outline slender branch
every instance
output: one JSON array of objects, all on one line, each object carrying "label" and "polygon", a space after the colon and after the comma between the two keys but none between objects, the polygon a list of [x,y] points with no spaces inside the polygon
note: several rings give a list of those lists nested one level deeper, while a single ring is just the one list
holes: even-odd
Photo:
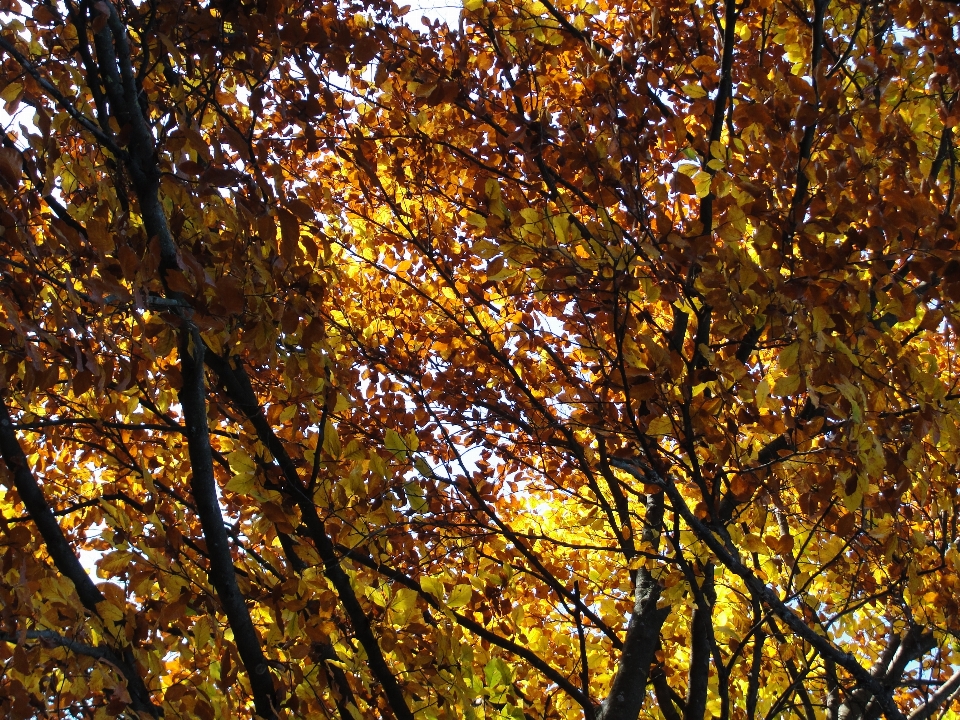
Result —
[{"label": "slender branch", "polygon": [[[36,430],[44,428],[81,425],[131,431],[170,432],[179,433],[187,433],[187,427],[177,424],[135,423],[127,423],[89,418],[59,418],[27,422],[15,423],[14,427],[18,430]],[[215,430],[210,429],[211,434],[227,437],[236,438],[237,434],[232,432]]]},{"label": "slender branch", "polygon": [[853,656],[838,649],[834,644],[811,628],[786,605],[773,590],[766,585],[749,569],[740,560],[736,550],[727,546],[714,531],[692,513],[676,486],[671,482],[661,477],[650,468],[643,468],[632,462],[614,458],[611,463],[642,481],[659,486],[671,501],[674,510],[703,542],[730,571],[741,578],[749,590],[763,601],[789,628],[826,658],[830,659],[843,668],[858,682],[875,694],[884,713],[891,720],[905,720],[889,693]]},{"label": "slender branch", "polygon": [[651,682],[655,690],[658,708],[664,716],[665,720],[682,720],[682,716],[677,710],[678,705],[682,709],[684,705],[683,700],[670,687],[666,676],[662,667],[654,671],[651,675]]},{"label": "slender branch", "polygon": [[285,480],[283,491],[297,503],[306,526],[323,563],[326,576],[332,583],[353,626],[356,637],[365,650],[371,670],[381,685],[390,707],[399,720],[413,720],[413,715],[408,706],[399,682],[387,663],[372,628],[369,618],[360,603],[349,577],[341,565],[333,543],[311,497],[305,491],[295,464],[268,422],[250,383],[249,377],[238,360],[223,358],[208,350],[205,355],[206,362],[217,375],[228,397],[253,425],[259,439],[268,449],[279,465]]},{"label": "slender branch", "polygon": [[372,569],[398,583],[418,592],[419,596],[431,607],[443,611],[449,611],[459,625],[480,637],[528,662],[531,666],[538,670],[549,680],[554,683],[585,709],[589,704],[587,697],[566,677],[529,649],[497,635],[479,623],[460,613],[443,607],[439,600],[425,591],[417,581],[400,572],[354,550],[341,546],[337,546],[337,551],[347,558]]},{"label": "slender branch", "polygon": [[813,88],[815,96],[814,117],[806,127],[800,144],[796,169],[797,179],[786,226],[781,243],[781,253],[789,257],[792,252],[793,239],[801,219],[800,209],[804,202],[810,182],[805,170],[810,160],[821,108],[820,93],[820,72],[819,68],[824,44],[824,20],[829,0],[814,0],[814,9],[811,67],[810,73],[813,80]]},{"label": "slender branch", "polygon": [[55,85],[41,75],[35,66],[9,42],[4,38],[0,36],[0,47],[11,55],[24,70],[34,78],[43,90],[49,94],[63,110],[67,112],[75,121],[94,136],[96,140],[116,156],[121,156],[122,152],[111,139],[100,130],[93,122],[74,107]]},{"label": "slender branch", "polygon": [[[726,0],[724,12],[723,44],[720,68],[720,82],[714,105],[714,110],[706,155],[706,161],[711,158],[710,145],[714,142],[719,142],[722,136],[723,122],[728,102],[732,101],[733,89],[733,79],[732,74],[736,33],[736,23],[743,5],[738,6],[736,0]],[[699,219],[703,226],[702,234],[709,235],[713,230],[713,209],[714,195],[711,191],[700,202]],[[717,172],[708,166],[705,170],[712,176]],[[691,267],[691,278],[695,273]],[[692,286],[692,279],[687,283]]]},{"label": "slender branch", "polygon": [[762,672],[763,651],[766,635],[762,629],[763,615],[762,607],[758,600],[753,598],[753,616],[756,627],[751,665],[748,678],[748,685],[746,705],[746,720],[754,720],[756,716],[756,710],[759,697],[761,672]]},{"label": "slender branch", "polygon": [[908,716],[908,720],[926,720],[932,716],[939,708],[954,700],[960,692],[960,671],[958,671],[947,680],[924,704],[917,708]]},{"label": "slender branch", "polygon": [[[97,605],[106,599],[87,574],[66,538],[54,515],[32,470],[16,435],[4,395],[0,391],[0,454],[12,475],[15,487],[28,513],[36,525],[52,560],[58,571],[73,583],[82,604],[91,614],[98,615]],[[151,702],[150,693],[136,668],[132,651],[128,646],[120,649],[123,658],[113,654],[110,659],[118,668],[127,682],[133,709],[157,717],[161,710]]]},{"label": "slender branch", "polygon": [[[67,649],[76,654],[107,661],[113,664],[114,656],[109,648],[88,645],[71,639],[49,630],[38,631],[34,630],[26,630],[25,635],[26,639],[37,640]],[[0,634],[0,641],[18,645],[20,640],[17,636]]]},{"label": "slender branch", "polygon": [[[588,657],[584,627],[582,619],[582,615],[578,609],[574,609],[573,614],[575,618],[579,643],[580,659],[581,689],[586,701],[584,708],[586,720],[592,720],[595,716],[595,710],[590,697],[589,689],[590,685],[589,680],[589,670]],[[580,597],[579,582],[574,582],[574,595],[578,600]]]}]

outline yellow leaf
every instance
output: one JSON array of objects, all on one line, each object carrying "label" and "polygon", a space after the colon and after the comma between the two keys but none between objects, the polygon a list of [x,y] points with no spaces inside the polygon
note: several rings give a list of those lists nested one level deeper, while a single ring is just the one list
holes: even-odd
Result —
[{"label": "yellow leaf", "polygon": [[756,399],[757,407],[760,408],[766,407],[767,402],[770,392],[770,385],[767,379],[765,377],[759,384],[756,391]]},{"label": "yellow leaf", "polygon": [[693,178],[696,189],[697,196],[701,198],[707,196],[710,192],[713,177],[708,173],[700,170]]},{"label": "yellow leaf", "polygon": [[484,259],[489,259],[499,252],[498,246],[487,240],[480,240],[472,244],[472,249],[475,254]]},{"label": "yellow leaf", "polygon": [[666,435],[671,433],[673,428],[670,418],[664,415],[657,418],[650,422],[647,429],[647,435]]},{"label": "yellow leaf", "polygon": [[131,552],[123,550],[117,550],[108,553],[97,561],[97,566],[100,571],[100,576],[105,578],[114,576],[124,571],[129,569],[132,561],[136,556]]},{"label": "yellow leaf", "polygon": [[409,482],[404,485],[404,489],[411,508],[415,513],[422,513],[428,503],[422,487],[416,482]]},{"label": "yellow leaf", "polygon": [[423,458],[418,456],[414,460],[414,465],[418,472],[419,472],[425,477],[429,478],[433,477],[433,472],[429,465]]},{"label": "yellow leaf", "polygon": [[422,579],[420,584],[423,590],[428,593],[439,599],[443,599],[444,592],[443,585],[438,579],[430,577]]},{"label": "yellow leaf", "polygon": [[253,458],[244,450],[237,450],[226,455],[231,469],[234,473],[255,470],[256,464]]},{"label": "yellow leaf", "polygon": [[122,608],[118,607],[112,599],[108,598],[97,604],[97,612],[103,620],[114,623],[119,623],[123,621],[124,617],[124,612]]},{"label": "yellow leaf", "polygon": [[778,360],[779,366],[783,369],[787,369],[792,367],[796,364],[799,350],[799,343],[795,342],[789,345],[781,351]]},{"label": "yellow leaf", "polygon": [[388,469],[386,463],[377,453],[374,452],[369,455],[369,464],[371,470],[382,478],[387,480],[388,474]]},{"label": "yellow leaf", "polygon": [[758,535],[751,533],[743,536],[743,545],[748,551],[758,553],[766,554],[767,550],[767,546]]},{"label": "yellow leaf", "polygon": [[23,84],[16,82],[7,83],[0,92],[0,98],[7,102],[13,101],[23,90]]},{"label": "yellow leaf", "polygon": [[833,326],[833,322],[825,308],[819,306],[814,308],[813,313],[813,328],[814,332],[820,332],[825,329]]},{"label": "yellow leaf", "polygon": [[459,585],[454,588],[446,602],[447,606],[453,608],[461,608],[468,604],[472,596],[473,591],[471,585]]},{"label": "yellow leaf", "polygon": [[194,641],[197,648],[202,648],[208,645],[211,638],[211,624],[208,616],[202,614],[198,619],[193,628]]},{"label": "yellow leaf", "polygon": [[416,451],[419,447],[419,440],[414,430],[412,430],[405,434],[404,439],[407,448],[411,451]]},{"label": "yellow leaf", "polygon": [[255,474],[252,472],[242,472],[233,476],[225,485],[225,489],[235,493],[248,495],[252,494],[255,484]]},{"label": "yellow leaf", "polygon": [[388,429],[385,434],[385,447],[399,459],[404,460],[406,456],[407,447],[400,435],[394,429]]},{"label": "yellow leaf", "polygon": [[418,597],[418,593],[414,590],[406,588],[401,588],[395,592],[394,596],[390,605],[390,609],[394,623],[400,625],[404,625],[409,619],[415,610]]},{"label": "yellow leaf", "polygon": [[683,92],[689,97],[697,99],[706,97],[707,93],[701,84],[694,83],[686,84],[682,87]]},{"label": "yellow leaf", "polygon": [[773,394],[780,396],[788,396],[796,392],[800,385],[801,379],[799,375],[789,375],[787,376],[782,376],[776,380],[773,391]]},{"label": "yellow leaf", "polygon": [[711,57],[707,55],[701,55],[692,62],[692,66],[698,70],[707,73],[711,73],[718,69],[718,66],[715,60]]},{"label": "yellow leaf", "polygon": [[466,222],[471,225],[475,227],[483,229],[487,227],[487,222],[485,218],[481,215],[477,213],[473,212],[469,212],[466,216]]},{"label": "yellow leaf", "polygon": [[340,439],[335,424],[329,419],[327,419],[324,427],[323,448],[332,458],[339,459],[341,454],[342,448]]}]

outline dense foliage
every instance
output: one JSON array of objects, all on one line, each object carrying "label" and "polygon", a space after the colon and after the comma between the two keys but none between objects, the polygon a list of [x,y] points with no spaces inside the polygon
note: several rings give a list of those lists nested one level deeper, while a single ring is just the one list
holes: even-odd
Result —
[{"label": "dense foliage", "polygon": [[627,720],[932,718],[960,710],[960,358],[960,264],[956,200],[960,6],[938,0],[537,0],[465,1],[457,28],[413,17],[389,1],[326,3],[273,0],[1,0],[0,96],[5,104],[0,180],[0,712],[7,717],[501,718]]}]

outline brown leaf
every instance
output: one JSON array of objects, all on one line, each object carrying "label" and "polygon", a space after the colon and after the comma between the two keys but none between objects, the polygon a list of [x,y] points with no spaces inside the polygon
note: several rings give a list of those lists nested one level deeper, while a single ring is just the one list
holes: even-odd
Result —
[{"label": "brown leaf", "polygon": [[128,280],[132,280],[136,277],[140,264],[139,256],[127,245],[121,245],[117,253],[117,257],[122,269],[124,278]]},{"label": "brown leaf", "polygon": [[74,377],[72,381],[71,387],[74,397],[78,397],[82,395],[86,392],[93,386],[94,378],[93,374],[88,370],[84,370],[77,373]]},{"label": "brown leaf", "polygon": [[175,623],[184,616],[188,599],[188,595],[184,593],[179,596],[176,601],[165,605],[161,610],[158,619],[158,623],[163,626]]},{"label": "brown leaf", "polygon": [[286,206],[289,210],[301,220],[306,222],[314,220],[315,214],[313,209],[308,203],[301,199],[297,198],[288,202]]},{"label": "brown leaf", "polygon": [[87,222],[86,231],[89,239],[96,249],[103,253],[112,252],[115,248],[114,242],[109,229],[107,222],[99,218],[92,218]]},{"label": "brown leaf", "polygon": [[685,174],[677,172],[678,173],[674,173],[671,185],[675,191],[684,194],[694,196],[696,195],[696,186],[692,179]]},{"label": "brown leaf", "polygon": [[177,168],[179,171],[187,175],[198,176],[204,172],[204,167],[198,163],[190,160],[186,160],[178,163]]},{"label": "brown leaf", "polygon": [[17,645],[13,654],[13,668],[23,675],[28,675],[30,672],[30,662],[26,652],[21,645]]},{"label": "brown leaf", "polygon": [[256,222],[258,235],[263,242],[272,247],[276,241],[276,220],[272,215],[265,214],[258,217]]},{"label": "brown leaf", "polygon": [[856,513],[846,513],[836,522],[835,531],[838,536],[845,538],[849,536],[855,525],[857,520],[857,516]]},{"label": "brown leaf", "polygon": [[32,541],[32,533],[28,528],[22,525],[16,525],[6,531],[6,538],[10,544],[16,547],[23,548]]},{"label": "brown leaf", "polygon": [[249,149],[246,140],[238,132],[227,126],[221,128],[221,139],[237,152],[244,160],[250,160]]},{"label": "brown leaf", "polygon": [[217,187],[234,187],[242,183],[242,176],[236,171],[231,169],[215,168],[211,167],[206,169],[200,176],[201,181]]},{"label": "brown leaf", "polygon": [[0,177],[8,184],[15,189],[19,187],[22,176],[22,158],[19,152],[14,148],[4,147],[0,149]]},{"label": "brown leaf", "polygon": [[224,276],[217,281],[215,286],[216,290],[216,299],[223,307],[226,313],[230,315],[239,315],[244,311],[246,302],[244,294],[237,279],[232,276]]},{"label": "brown leaf", "polygon": [[166,271],[166,283],[170,291],[191,294],[194,292],[194,288],[183,272],[177,269],[171,269]]},{"label": "brown leaf", "polygon": [[277,218],[280,224],[281,236],[281,243],[280,254],[287,263],[291,263],[295,256],[299,241],[300,224],[296,217],[290,212],[283,208],[277,210]]}]

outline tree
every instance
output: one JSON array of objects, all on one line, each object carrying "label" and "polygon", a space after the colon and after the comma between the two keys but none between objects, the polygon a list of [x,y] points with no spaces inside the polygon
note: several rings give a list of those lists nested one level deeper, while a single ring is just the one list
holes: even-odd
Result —
[{"label": "tree", "polygon": [[960,263],[955,204],[959,12],[951,2],[795,2],[465,2],[458,29],[427,20],[416,31],[394,3],[134,2],[4,3],[2,98],[9,118],[0,151],[2,353],[0,703],[9,717],[492,717],[626,719],[934,717],[960,708],[958,500]]}]

